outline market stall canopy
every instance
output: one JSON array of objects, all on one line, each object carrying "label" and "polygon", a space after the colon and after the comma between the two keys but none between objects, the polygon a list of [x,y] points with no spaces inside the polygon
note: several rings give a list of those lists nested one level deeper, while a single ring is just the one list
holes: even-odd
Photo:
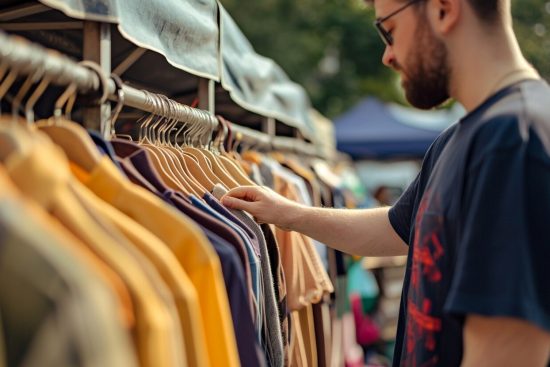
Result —
[{"label": "market stall canopy", "polygon": [[83,59],[83,19],[111,23],[111,54],[112,69],[120,74],[123,80],[136,87],[164,94],[182,103],[191,104],[197,97],[200,77],[216,81],[216,111],[236,123],[259,128],[264,117],[271,117],[286,126],[299,129],[305,137],[310,137],[312,129],[307,114],[310,103],[302,87],[291,82],[284,72],[271,60],[257,55],[245,37],[228,14],[216,0],[42,0],[38,1],[0,0],[0,28],[23,36],[47,47],[56,49],[77,59]]},{"label": "market stall canopy", "polygon": [[218,61],[219,53],[217,18],[217,7],[216,0],[134,0],[40,0],[41,3],[61,11],[73,18],[116,23],[121,34],[135,45],[160,53],[174,66],[195,75],[219,81]]},{"label": "market stall canopy", "polygon": [[235,102],[244,108],[262,115],[273,117],[299,129],[305,137],[312,139],[314,135],[313,127],[308,115],[310,104],[308,97],[302,87],[292,82],[280,67],[272,60],[258,55],[240,29],[220,3],[220,14],[221,46],[222,66],[222,87],[228,91]]},{"label": "market stall canopy", "polygon": [[389,109],[387,105],[373,97],[367,97],[349,111],[334,120],[335,124],[337,144],[338,150],[349,154],[355,159],[382,159],[405,158],[422,158],[429,147],[445,127],[453,122],[450,118],[446,124],[439,125],[436,129],[423,128],[402,122],[406,117],[401,109],[399,117]]}]

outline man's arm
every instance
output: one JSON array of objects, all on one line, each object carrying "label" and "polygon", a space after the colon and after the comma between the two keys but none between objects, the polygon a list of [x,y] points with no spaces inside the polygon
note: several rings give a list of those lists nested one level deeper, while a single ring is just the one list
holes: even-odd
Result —
[{"label": "man's arm", "polygon": [[277,194],[268,188],[247,186],[234,189],[228,192],[222,200],[223,204],[230,208],[245,210],[254,216],[258,222],[274,224],[282,229],[300,232],[331,247],[350,254],[364,256],[384,256],[407,255],[408,247],[395,232],[389,221],[388,214],[389,208],[358,210],[316,208],[308,207],[293,202]]},{"label": "man's arm", "polygon": [[518,319],[499,317],[486,317],[471,315],[466,318],[463,335],[464,341],[464,355],[461,367],[476,367],[480,366],[489,367],[524,366],[537,367],[546,367],[550,356],[550,334],[527,322]]}]

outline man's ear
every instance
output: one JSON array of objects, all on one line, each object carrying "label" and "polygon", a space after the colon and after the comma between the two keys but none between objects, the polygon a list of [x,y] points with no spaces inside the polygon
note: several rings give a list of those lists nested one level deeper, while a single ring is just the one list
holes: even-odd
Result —
[{"label": "man's ear", "polygon": [[428,8],[428,12],[434,31],[443,35],[447,34],[455,27],[459,20],[462,12],[463,0],[432,0],[427,3]]}]

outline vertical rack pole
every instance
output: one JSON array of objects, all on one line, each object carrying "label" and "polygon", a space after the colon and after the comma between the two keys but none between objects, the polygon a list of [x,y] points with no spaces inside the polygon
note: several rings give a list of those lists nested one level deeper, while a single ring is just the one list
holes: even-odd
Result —
[{"label": "vertical rack pole", "polygon": [[[83,59],[92,61],[98,63],[106,76],[110,75],[111,71],[111,41],[110,24],[89,21],[85,21],[83,31]],[[109,132],[109,127],[105,125],[108,123],[110,115],[110,104],[107,102],[99,106],[86,108],[84,111],[84,127],[102,132],[103,136],[107,139]]]},{"label": "vertical rack pole", "polygon": [[199,81],[198,89],[199,103],[198,108],[207,111],[214,116],[215,113],[215,84],[213,80],[208,79],[204,78],[200,78]]},{"label": "vertical rack pole", "polygon": [[262,132],[266,133],[268,135],[272,138],[276,135],[276,130],[275,119],[271,117],[267,117],[263,119],[262,124]]},{"label": "vertical rack pole", "polygon": [[272,117],[265,117],[262,121],[262,132],[268,135],[270,140],[270,144],[272,145],[272,149],[273,149],[274,137],[275,139],[276,133],[276,122],[274,118]]}]

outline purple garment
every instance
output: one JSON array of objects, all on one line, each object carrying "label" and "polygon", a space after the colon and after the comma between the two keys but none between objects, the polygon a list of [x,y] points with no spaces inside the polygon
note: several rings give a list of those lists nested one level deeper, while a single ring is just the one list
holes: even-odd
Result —
[{"label": "purple garment", "polygon": [[[241,365],[247,367],[266,366],[266,360],[264,352],[256,341],[256,337],[255,330],[248,302],[249,290],[246,286],[245,277],[239,258],[235,250],[231,245],[211,231],[206,228],[201,227],[214,248],[220,260],[234,327],[237,344]],[[251,343],[255,346],[251,349]]]},{"label": "purple garment", "polygon": [[143,178],[147,180],[150,184],[154,186],[160,194],[169,189],[159,176],[149,158],[149,153],[134,142],[120,139],[113,139],[111,142],[117,156],[122,159],[130,161],[132,165],[136,168]]},{"label": "purple garment", "polygon": [[241,228],[246,234],[249,237],[255,253],[258,258],[261,258],[261,254],[260,250],[259,241],[255,233],[244,223],[220,203],[218,199],[211,194],[207,193],[202,197],[208,205],[217,212]]}]

